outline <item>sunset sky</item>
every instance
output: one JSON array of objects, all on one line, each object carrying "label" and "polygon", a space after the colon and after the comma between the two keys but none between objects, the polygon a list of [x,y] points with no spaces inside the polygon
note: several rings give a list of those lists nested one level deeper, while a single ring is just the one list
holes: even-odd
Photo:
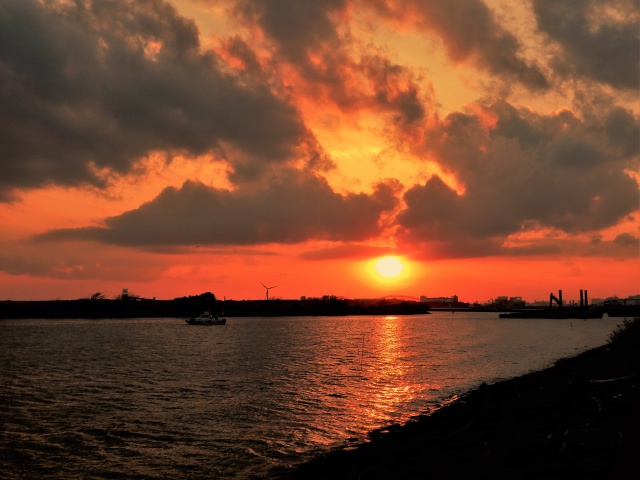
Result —
[{"label": "sunset sky", "polygon": [[[639,89],[639,8],[637,0],[520,1],[497,0],[0,0],[0,300],[75,299],[101,292],[111,298],[124,288],[141,297],[167,299],[211,291],[220,299],[264,299],[266,284],[271,298],[332,295],[361,298],[395,295],[459,296],[461,301],[485,301],[502,294],[540,301],[562,288],[564,298],[578,299],[580,289],[588,289],[590,298],[640,294]],[[403,268],[386,277],[375,268],[378,258],[396,256]]]}]

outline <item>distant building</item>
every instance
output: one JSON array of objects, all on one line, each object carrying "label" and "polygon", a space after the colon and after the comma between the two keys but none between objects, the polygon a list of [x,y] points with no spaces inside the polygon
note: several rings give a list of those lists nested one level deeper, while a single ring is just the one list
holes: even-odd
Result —
[{"label": "distant building", "polygon": [[594,298],[591,300],[591,304],[594,305],[598,306],[613,305],[624,305],[625,301],[623,299],[619,299],[618,297],[614,295],[615,296],[606,297],[605,299],[599,298]]},{"label": "distant building", "polygon": [[639,306],[640,304],[640,295],[632,295],[634,296],[630,296],[625,299],[625,304],[628,305]]},{"label": "distant building", "polygon": [[420,302],[425,303],[454,303],[458,302],[458,295],[454,295],[450,297],[434,297],[420,296]]},{"label": "distant building", "polygon": [[457,295],[454,295],[450,297],[434,297],[420,296],[420,302],[425,303],[431,308],[437,309],[452,308],[466,308],[470,305],[468,303],[460,302]]},{"label": "distant building", "polygon": [[526,302],[519,296],[510,297],[506,296],[498,296],[491,304],[492,307],[498,309],[508,309],[521,308],[525,307]]},{"label": "distant building", "polygon": [[623,299],[619,298],[616,296],[608,297],[604,300],[598,299],[597,305],[622,306],[640,306],[640,295],[634,295]]},{"label": "distant building", "polygon": [[529,303],[529,306],[536,307],[548,307],[549,305],[549,300],[536,300],[533,302]]}]

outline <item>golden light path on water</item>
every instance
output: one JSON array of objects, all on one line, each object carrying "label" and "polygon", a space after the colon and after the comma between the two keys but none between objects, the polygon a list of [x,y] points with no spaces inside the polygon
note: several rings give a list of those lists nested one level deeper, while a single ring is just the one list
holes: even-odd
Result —
[{"label": "golden light path on water", "polygon": [[[389,381],[394,378],[403,378],[407,370],[407,366],[401,357],[406,348],[406,338],[402,323],[396,316],[383,317],[370,338],[371,357],[376,359],[375,365],[367,365],[368,368],[374,367],[372,371],[372,383],[377,387],[370,391],[370,398],[364,403],[371,405],[365,408],[368,416],[375,419],[379,418],[380,412],[390,413],[396,410],[396,403],[411,401],[420,387],[406,382],[399,385]],[[366,348],[366,343],[362,348]]]}]

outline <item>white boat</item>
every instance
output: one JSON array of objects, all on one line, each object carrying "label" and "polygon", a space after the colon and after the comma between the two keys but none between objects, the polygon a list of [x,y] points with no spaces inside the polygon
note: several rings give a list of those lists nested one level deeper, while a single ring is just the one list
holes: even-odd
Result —
[{"label": "white boat", "polygon": [[186,323],[190,325],[226,325],[226,318],[219,318],[218,315],[213,315],[206,310],[202,315],[194,318],[185,319]]}]

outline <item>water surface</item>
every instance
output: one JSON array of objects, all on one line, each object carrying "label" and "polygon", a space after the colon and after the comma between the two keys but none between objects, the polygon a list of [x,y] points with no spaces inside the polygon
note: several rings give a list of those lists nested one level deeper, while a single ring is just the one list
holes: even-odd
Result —
[{"label": "water surface", "polygon": [[401,422],[485,381],[491,382],[545,367],[557,360],[603,344],[621,319],[575,320],[502,319],[493,313],[444,313],[416,316],[229,318],[227,326],[188,326],[178,319],[78,320],[0,320],[1,406],[0,470],[5,478],[248,478],[268,475],[271,469],[298,463],[328,448],[365,439],[367,432],[392,422]]}]

